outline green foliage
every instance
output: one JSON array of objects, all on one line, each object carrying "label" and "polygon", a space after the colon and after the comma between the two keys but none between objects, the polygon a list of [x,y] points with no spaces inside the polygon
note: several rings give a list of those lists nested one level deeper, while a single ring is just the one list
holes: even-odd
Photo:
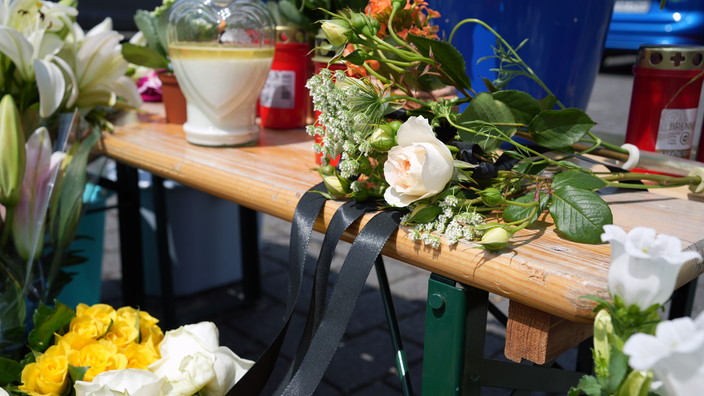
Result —
[{"label": "green foliage", "polygon": [[157,31],[157,18],[151,15],[150,11],[141,10],[137,10],[134,17],[134,20],[137,27],[143,34],[148,44],[148,47],[165,57],[166,57],[168,53],[166,47],[162,46]]},{"label": "green foliage", "polygon": [[569,185],[565,185],[553,190],[553,198],[550,208],[550,212],[555,222],[556,227],[570,239],[577,242],[596,244],[601,242],[600,236],[603,231],[603,226],[613,222],[613,217],[610,208],[598,195],[591,191],[578,188]]},{"label": "green foliage", "polygon": [[159,52],[149,47],[145,47],[134,45],[130,43],[124,43],[122,46],[122,56],[129,62],[138,65],[156,69],[169,68],[169,62],[167,58]]},{"label": "green foliage", "polygon": [[490,93],[500,92],[501,90],[494,85],[492,81],[484,77],[481,77],[481,78],[487,89]]},{"label": "green foliage", "polygon": [[421,209],[414,213],[406,223],[407,224],[411,225],[423,223],[427,223],[435,220],[442,212],[442,208],[436,205],[430,205]]},{"label": "green foliage", "polygon": [[585,375],[580,380],[577,387],[570,390],[568,396],[577,396],[580,394],[580,390],[584,392],[587,396],[599,396],[606,395],[601,386],[595,377],[591,376]]},{"label": "green foliage", "polygon": [[531,175],[537,175],[543,172],[547,168],[548,164],[547,162],[539,163],[534,163],[526,161],[522,161],[512,169],[514,172],[519,173]]},{"label": "green foliage", "polygon": [[542,110],[539,102],[535,100],[532,96],[524,92],[515,90],[507,90],[493,93],[493,98],[498,101],[503,102],[512,112],[515,118],[515,122],[528,125]]},{"label": "green foliage", "polygon": [[[530,215],[532,208],[521,207],[521,206],[510,205],[502,212],[502,218],[507,222],[516,222],[525,219]],[[540,201],[538,210],[535,214],[529,221],[531,223],[535,221],[543,211],[545,211],[550,200],[550,196],[544,193],[540,193]],[[535,192],[532,191],[514,200],[515,202],[524,203],[530,203],[535,201]]]},{"label": "green foliage", "polygon": [[423,56],[427,57],[431,57],[432,50],[432,57],[440,66],[441,72],[451,79],[451,84],[458,88],[467,89],[471,88],[471,82],[465,71],[465,61],[460,52],[450,44],[444,41],[434,40],[425,37],[408,34],[408,40],[416,46]]},{"label": "green foliage", "polygon": [[502,102],[495,100],[491,93],[480,93],[474,98],[470,104],[460,116],[457,122],[464,127],[479,131],[482,133],[474,133],[462,130],[458,131],[462,141],[478,144],[485,152],[492,152],[498,149],[503,140],[512,137],[516,132],[516,127],[511,125],[499,126],[490,126],[486,123],[495,124],[515,124],[515,119],[513,113],[509,107]]},{"label": "green foliage", "polygon": [[617,391],[621,383],[625,377],[628,370],[628,357],[616,347],[612,345],[610,351],[610,357],[608,371],[608,377],[604,378],[599,377],[599,382],[607,393],[611,394]]},{"label": "green foliage", "polygon": [[55,300],[56,309],[52,309],[40,302],[33,318],[35,327],[29,334],[29,345],[32,350],[40,352],[44,352],[52,344],[54,333],[58,332],[65,326],[69,324],[76,315],[72,309]]},{"label": "green foliage", "polygon": [[574,170],[560,173],[553,178],[552,188],[555,189],[565,186],[570,186],[581,189],[590,190],[605,188],[606,184],[601,178],[582,172]]},{"label": "green foliage", "polygon": [[22,367],[19,362],[5,358],[0,358],[0,385],[4,386],[5,385],[10,384],[14,382],[20,382]]},{"label": "green foliage", "polygon": [[554,96],[550,94],[539,100],[538,101],[542,110],[542,111],[551,110],[555,107],[556,104],[558,99]]},{"label": "green foliage", "polygon": [[567,109],[563,110],[546,110],[537,115],[530,123],[528,129],[535,143],[548,148],[557,149],[572,145],[581,139],[595,124],[588,115],[581,110],[577,109]]},{"label": "green foliage", "polygon": [[83,380],[84,377],[86,372],[91,368],[89,367],[77,367],[70,365],[69,364],[68,371],[69,375],[72,382],[73,384],[74,382]]}]

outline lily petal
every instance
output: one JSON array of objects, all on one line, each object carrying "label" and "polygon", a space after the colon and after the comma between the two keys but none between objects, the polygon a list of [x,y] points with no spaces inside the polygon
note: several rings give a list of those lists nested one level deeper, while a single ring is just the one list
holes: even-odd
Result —
[{"label": "lily petal", "polygon": [[127,100],[128,103],[135,108],[139,108],[143,103],[141,96],[135,83],[132,79],[126,76],[121,76],[115,81],[109,84],[109,87],[114,91],[117,96]]},{"label": "lily petal", "polygon": [[38,59],[34,59],[34,66],[40,98],[40,116],[45,119],[52,115],[59,107],[64,97],[65,91],[65,81],[62,73],[58,66],[50,62]]},{"label": "lily petal", "polygon": [[92,37],[98,35],[99,33],[108,32],[113,30],[113,23],[111,18],[110,17],[106,17],[102,22],[95,26],[90,30],[86,33],[86,37]]},{"label": "lily petal", "polygon": [[31,81],[33,77],[32,69],[33,47],[27,38],[18,31],[12,28],[4,26],[0,26],[0,52],[7,56],[15,65],[19,71],[22,78],[26,81]]},{"label": "lily petal", "polygon": [[58,53],[62,48],[64,43],[62,39],[57,35],[52,33],[47,32],[42,39],[41,45],[39,49],[38,56],[39,59],[44,59],[48,56],[54,55]]},{"label": "lily petal", "polygon": [[52,59],[63,71],[69,78],[71,80],[69,97],[67,98],[66,107],[69,108],[74,104],[79,94],[78,87],[75,74],[73,70],[67,62],[61,58],[57,57],[53,57]]}]

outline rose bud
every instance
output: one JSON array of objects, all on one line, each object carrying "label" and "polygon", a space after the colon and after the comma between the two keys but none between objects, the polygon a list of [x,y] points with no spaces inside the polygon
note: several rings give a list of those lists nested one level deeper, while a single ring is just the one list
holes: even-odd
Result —
[{"label": "rose bud", "polygon": [[380,125],[373,133],[368,140],[371,146],[376,150],[380,152],[387,152],[393,147],[397,145],[394,132],[389,126],[385,125]]},{"label": "rose bud", "polygon": [[488,188],[479,192],[483,203],[489,207],[494,207],[501,204],[505,203],[505,199],[499,190],[495,188]]},{"label": "rose bud", "polygon": [[335,46],[340,47],[346,44],[351,33],[350,25],[346,21],[342,20],[326,20],[322,23],[321,27],[324,32],[327,39],[331,44]]},{"label": "rose bud", "polygon": [[509,238],[508,232],[502,227],[496,227],[487,231],[483,236],[480,244],[488,250],[494,251],[499,250],[503,248],[507,245]]},{"label": "rose bud", "polygon": [[380,28],[380,23],[375,19],[371,18],[364,14],[360,13],[354,13],[351,17],[351,24],[354,31],[358,34],[362,35],[366,37],[371,37],[376,36]]}]

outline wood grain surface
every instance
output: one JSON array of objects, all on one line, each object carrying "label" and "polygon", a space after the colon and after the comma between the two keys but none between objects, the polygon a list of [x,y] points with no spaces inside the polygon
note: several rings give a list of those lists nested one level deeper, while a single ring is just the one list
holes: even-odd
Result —
[{"label": "wood grain surface", "polygon": [[[311,187],[320,182],[319,175],[310,169],[315,166],[311,138],[302,131],[263,130],[257,146],[242,148],[210,148],[187,144],[181,125],[166,125],[160,115],[130,113],[116,124],[115,133],[104,133],[95,150],[116,160],[265,213],[290,221],[299,198]],[[589,294],[607,298],[606,279],[609,263],[609,244],[589,245],[571,242],[563,237],[555,228],[550,217],[544,215],[538,222],[516,234],[515,239],[498,254],[476,249],[468,242],[449,247],[445,242],[438,251],[412,242],[404,226],[394,233],[383,250],[384,254],[462,282],[500,295],[543,312],[573,321],[588,323],[592,321],[592,302],[579,298]],[[639,225],[654,228],[659,232],[679,237],[685,246],[704,254],[704,203],[643,192],[604,195],[614,213],[614,223],[628,230]],[[341,202],[328,201],[316,222],[315,229],[323,233]],[[704,265],[691,262],[686,264],[680,275],[679,285],[704,272]],[[342,238],[350,242],[373,215],[366,215],[346,232]]]}]

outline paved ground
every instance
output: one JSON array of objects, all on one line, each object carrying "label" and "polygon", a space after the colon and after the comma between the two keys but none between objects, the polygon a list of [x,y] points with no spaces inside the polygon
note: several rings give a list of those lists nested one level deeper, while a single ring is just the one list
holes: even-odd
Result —
[{"label": "paved ground", "polygon": [[[321,395],[400,395],[394,359],[375,276],[371,275],[368,280],[343,340],[316,394]],[[286,265],[290,223],[268,216],[263,216],[262,251],[263,299],[255,307],[238,309],[209,316],[219,327],[222,342],[242,357],[256,359],[274,337],[282,323],[287,282]],[[398,261],[387,259],[386,263],[408,359],[415,394],[420,394],[424,329],[425,299],[429,273]],[[610,136],[616,141],[624,135],[630,99],[632,76],[623,73],[623,68],[616,68],[616,74],[600,74],[588,110],[598,124],[596,130]],[[107,211],[106,234],[103,267],[103,300],[114,305],[121,305],[119,258],[119,242],[117,236],[116,212]],[[242,284],[234,283],[201,293],[180,298],[177,303],[183,308],[182,317],[208,308],[215,304],[239,301],[242,297]],[[496,320],[490,317],[485,352],[487,357],[502,359],[505,330]],[[291,329],[292,336],[302,332],[309,297],[298,303]],[[280,378],[296,347],[288,341],[283,350],[283,356],[274,376]],[[334,259],[331,280],[335,278],[350,245],[342,242]],[[570,351],[558,361],[566,368],[574,367],[575,351]],[[509,301],[493,294],[490,299],[506,313]],[[151,298],[146,309],[158,317],[159,299]],[[304,289],[312,284],[313,263],[308,264],[305,275]],[[323,235],[315,234],[309,252],[317,254]],[[483,395],[508,395],[509,391],[493,388],[484,388]],[[704,292],[699,291],[695,309],[696,313],[704,309]],[[270,383],[267,388],[269,394],[276,384]]]}]

